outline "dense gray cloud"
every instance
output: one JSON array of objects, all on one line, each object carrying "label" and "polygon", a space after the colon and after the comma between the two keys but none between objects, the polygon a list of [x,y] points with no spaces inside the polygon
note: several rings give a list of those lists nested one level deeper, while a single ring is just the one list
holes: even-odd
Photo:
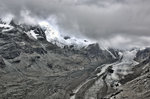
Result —
[{"label": "dense gray cloud", "polygon": [[100,44],[106,44],[106,45],[115,47],[124,48],[135,46],[149,46],[150,30],[150,0],[0,0],[0,9],[1,15],[8,13],[11,13],[15,15],[16,19],[21,19],[23,15],[21,15],[21,11],[26,9],[27,10],[31,12],[30,15],[36,17],[43,19],[48,19],[46,18],[52,15],[57,19],[57,24],[60,28],[61,31],[75,35],[79,36],[81,34],[89,38],[100,42]]}]

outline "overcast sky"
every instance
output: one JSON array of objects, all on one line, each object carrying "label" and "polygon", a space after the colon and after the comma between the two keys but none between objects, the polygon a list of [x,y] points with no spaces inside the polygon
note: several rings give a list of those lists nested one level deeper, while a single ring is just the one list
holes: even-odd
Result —
[{"label": "overcast sky", "polygon": [[29,11],[28,15],[41,19],[48,19],[48,16],[49,17],[53,18],[55,22],[58,26],[60,30],[60,31],[77,36],[83,35],[84,36],[91,39],[91,40],[95,40],[101,44],[113,47],[120,48],[128,48],[140,46],[150,46],[150,0],[0,0],[0,8],[1,16],[10,13],[14,15],[16,19],[20,19],[20,21],[22,17],[26,17],[24,14],[24,10],[28,10]]}]

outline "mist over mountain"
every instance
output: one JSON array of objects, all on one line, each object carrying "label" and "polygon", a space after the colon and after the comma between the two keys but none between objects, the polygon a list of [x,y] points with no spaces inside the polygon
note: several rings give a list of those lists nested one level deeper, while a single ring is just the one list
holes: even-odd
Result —
[{"label": "mist over mountain", "polygon": [[149,36],[150,38],[149,29],[149,16],[150,18],[149,9],[149,4],[150,2],[147,0],[112,0],[82,0],[84,1],[76,0],[50,0],[52,1],[46,0],[14,0],[10,2],[9,0],[1,0],[1,4],[0,11],[2,13],[1,16],[4,16],[8,14],[13,16],[14,18],[15,19],[20,21],[21,22],[27,22],[31,24],[39,23],[37,21],[41,20],[45,20],[55,24],[61,32],[77,36],[82,36],[92,39],[90,40],[95,40],[101,44],[105,43],[105,46],[121,48],[127,48],[138,47],[149,46]]}]

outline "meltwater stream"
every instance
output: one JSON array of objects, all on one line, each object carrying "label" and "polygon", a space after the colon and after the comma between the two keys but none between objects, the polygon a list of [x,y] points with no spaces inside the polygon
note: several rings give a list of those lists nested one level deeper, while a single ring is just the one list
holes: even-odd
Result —
[{"label": "meltwater stream", "polygon": [[[119,86],[119,84],[118,81],[124,77],[126,75],[132,73],[131,68],[137,64],[138,64],[137,62],[133,60],[137,52],[136,50],[131,50],[133,51],[129,51],[119,52],[120,58],[118,61],[110,64],[105,64],[100,66],[95,69],[96,72],[98,68],[102,70],[96,74],[96,77],[88,79],[83,83],[79,85],[76,89],[73,90],[74,95],[69,98],[72,99],[79,99],[79,97],[83,97],[80,99],[100,99],[104,97],[106,94],[107,96],[108,88],[111,85],[115,85],[115,83],[118,83]],[[85,93],[80,94],[81,95],[83,96],[77,96],[79,95],[80,92],[80,90],[84,90],[84,86],[87,86],[88,82],[92,82],[90,81],[94,81],[90,87],[83,92]],[[110,73],[108,70],[109,69],[111,68],[114,71]],[[114,86],[113,86],[114,88],[116,87]]]}]

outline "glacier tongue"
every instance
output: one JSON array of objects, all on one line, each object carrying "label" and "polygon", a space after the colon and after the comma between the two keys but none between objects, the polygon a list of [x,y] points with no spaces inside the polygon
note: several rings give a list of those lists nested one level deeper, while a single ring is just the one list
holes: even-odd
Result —
[{"label": "glacier tongue", "polygon": [[136,57],[137,50],[133,50],[131,51],[125,51],[121,53],[120,51],[120,55],[122,55],[122,60],[117,64],[113,66],[112,66],[114,71],[115,72],[111,74],[111,78],[113,79],[117,79],[115,80],[119,79],[118,75],[122,75],[123,78],[125,74],[126,75],[132,73],[131,69],[133,65],[134,66],[138,64],[138,62],[134,61],[135,55]]},{"label": "glacier tongue", "polygon": [[[92,85],[89,85],[90,87],[87,88],[84,94],[84,99],[100,99],[99,97],[103,97],[103,95],[107,94],[108,88],[112,88],[113,86],[113,89],[120,90],[117,86],[120,86],[119,80],[123,78],[126,75],[132,73],[131,68],[137,64],[136,60],[135,62],[134,59],[136,55],[137,51],[138,50],[133,50],[129,51],[122,51],[118,52],[120,56],[120,59],[117,61],[113,63],[109,64],[104,64],[96,68],[95,71],[97,74],[95,75],[97,76],[86,80],[85,82],[81,84],[74,90],[73,91],[74,95],[69,98],[72,99],[77,99],[79,94],[81,90],[84,90],[84,86],[88,86],[88,84],[93,81]],[[101,69],[101,71],[99,72],[97,72],[99,70],[97,69]],[[99,93],[99,96],[98,95]]]}]

